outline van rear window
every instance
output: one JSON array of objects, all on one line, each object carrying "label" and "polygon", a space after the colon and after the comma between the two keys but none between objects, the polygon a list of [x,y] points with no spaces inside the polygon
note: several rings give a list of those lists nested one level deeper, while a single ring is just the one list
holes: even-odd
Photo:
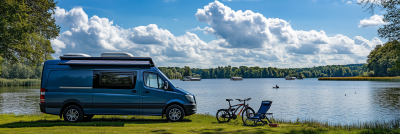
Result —
[{"label": "van rear window", "polygon": [[85,71],[67,70],[63,70],[57,71],[59,70],[55,70],[50,72],[47,83],[47,87],[92,87],[92,71]]},{"label": "van rear window", "polygon": [[93,88],[103,88],[122,89],[133,89],[135,88],[136,78],[136,72],[119,72],[101,71],[94,71],[93,74]]}]

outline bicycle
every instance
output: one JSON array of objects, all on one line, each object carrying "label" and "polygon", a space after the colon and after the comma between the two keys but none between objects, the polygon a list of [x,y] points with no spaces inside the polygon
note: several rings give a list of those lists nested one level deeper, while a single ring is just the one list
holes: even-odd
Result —
[{"label": "bicycle", "polygon": [[[233,107],[230,103],[230,101],[234,101],[231,99],[226,99],[226,102],[227,100],[229,104],[229,108],[227,109],[219,109],[216,115],[217,120],[221,123],[225,122],[229,122],[231,118],[232,119],[236,119],[238,114],[240,116],[241,112],[242,114],[242,121],[244,122],[246,119],[252,117],[250,116],[255,114],[255,113],[253,109],[246,104],[246,101],[248,101],[252,98],[247,98],[243,100],[237,99],[235,99],[239,101],[240,102],[244,102],[241,104],[233,105]],[[236,115],[236,112],[241,108],[240,112]],[[238,108],[233,108],[236,107]],[[244,112],[243,110],[244,108]]]}]

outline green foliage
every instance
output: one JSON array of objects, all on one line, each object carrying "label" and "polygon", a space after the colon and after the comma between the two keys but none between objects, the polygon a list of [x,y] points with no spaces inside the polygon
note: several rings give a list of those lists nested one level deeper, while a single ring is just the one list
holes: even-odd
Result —
[{"label": "green foliage", "polygon": [[396,76],[400,75],[400,70],[398,69],[400,66],[398,63],[396,66],[396,62],[400,62],[397,59],[399,58],[400,48],[400,42],[399,42],[395,40],[394,41],[385,43],[382,47],[382,45],[377,45],[374,50],[372,50],[368,56],[367,62],[368,64],[368,76]]},{"label": "green foliage", "polygon": [[396,82],[400,82],[400,77],[370,77],[367,75],[360,77],[321,77],[317,79],[320,80],[340,80],[357,81],[383,81]]},{"label": "green foliage", "polygon": [[51,47],[50,41],[48,40],[58,36],[60,30],[59,26],[55,24],[55,20],[52,16],[56,7],[56,3],[52,0],[0,0],[0,56],[7,62],[14,64],[21,61],[29,61],[31,62],[30,66],[35,66],[50,58],[50,54],[54,52]]},{"label": "green foliage", "polygon": [[[168,78],[173,79],[179,79],[183,76],[175,74],[184,74],[185,77],[187,73],[188,74],[187,70],[190,70],[190,76],[199,77],[204,79],[223,78],[239,77],[248,78],[282,78],[288,75],[302,75],[306,78],[313,77],[343,77],[358,76],[362,74],[367,71],[367,64],[351,64],[349,65],[334,65],[322,66],[310,68],[299,68],[279,69],[275,67],[271,67],[263,68],[257,66],[253,67],[242,66],[238,67],[224,66],[226,67],[219,66],[216,68],[203,69],[195,68],[191,68],[185,65],[185,68],[173,67],[158,67]],[[176,73],[175,73],[171,70],[176,70]]]},{"label": "green foliage", "polygon": [[181,79],[182,77],[183,71],[184,70],[178,67],[158,67],[158,69],[164,73],[169,79]]},{"label": "green foliage", "polygon": [[[0,76],[0,78],[9,79],[37,79],[41,78],[42,68],[42,66],[33,67],[25,65],[26,64],[16,64],[12,65],[8,64],[3,64],[2,66],[2,70]],[[28,62],[27,64],[29,64]]]},{"label": "green foliage", "polygon": [[192,75],[191,70],[189,66],[185,66],[184,69],[184,76],[191,76]]},{"label": "green foliage", "polygon": [[384,13],[384,18],[383,20],[388,23],[382,26],[384,26],[385,27],[379,29],[378,31],[378,35],[382,38],[386,38],[390,41],[395,40],[400,40],[400,13],[400,1],[398,0],[361,0],[359,4],[364,4],[364,7],[367,7],[367,11],[370,11],[371,14],[375,14],[374,13],[375,8],[380,8],[381,10],[385,10]]}]

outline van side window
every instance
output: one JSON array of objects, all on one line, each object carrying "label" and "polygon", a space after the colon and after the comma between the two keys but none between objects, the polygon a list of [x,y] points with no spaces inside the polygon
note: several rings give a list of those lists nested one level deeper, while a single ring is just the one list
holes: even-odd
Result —
[{"label": "van side window", "polygon": [[135,88],[136,78],[136,72],[119,72],[101,71],[94,71],[93,78],[93,88],[103,88],[122,89],[133,89]]},{"label": "van side window", "polygon": [[164,81],[160,76],[155,73],[152,73],[144,72],[144,78],[143,76],[144,80],[145,86],[155,88],[163,89],[164,85]]},{"label": "van side window", "polygon": [[92,87],[92,78],[91,80],[92,75],[92,71],[71,70],[55,70],[50,72],[49,77],[47,83],[47,87],[53,87],[51,88],[58,87]]}]

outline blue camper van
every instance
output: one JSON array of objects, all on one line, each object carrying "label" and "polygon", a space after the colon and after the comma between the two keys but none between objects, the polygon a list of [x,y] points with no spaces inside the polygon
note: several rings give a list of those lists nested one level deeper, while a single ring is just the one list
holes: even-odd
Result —
[{"label": "blue camper van", "polygon": [[40,110],[44,113],[58,115],[66,121],[71,122],[79,122],[85,120],[89,120],[95,115],[148,115],[165,116],[170,121],[180,121],[186,116],[196,113],[196,101],[194,95],[186,91],[175,86],[155,65],[151,57],[134,57],[128,53],[104,53],[99,57],[91,57],[85,54],[67,54],[60,56],[60,60],[51,60],[45,61],[42,74],[40,94]]}]

